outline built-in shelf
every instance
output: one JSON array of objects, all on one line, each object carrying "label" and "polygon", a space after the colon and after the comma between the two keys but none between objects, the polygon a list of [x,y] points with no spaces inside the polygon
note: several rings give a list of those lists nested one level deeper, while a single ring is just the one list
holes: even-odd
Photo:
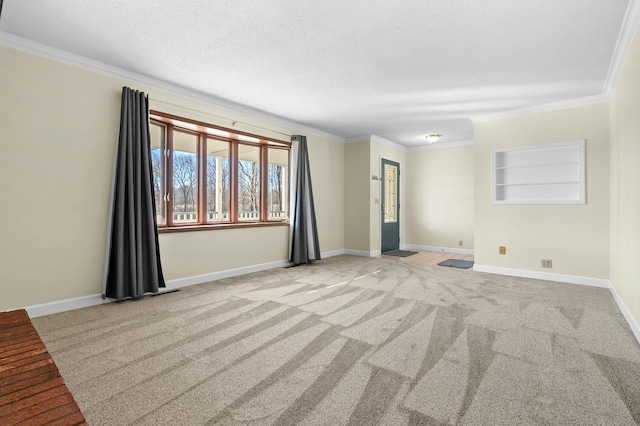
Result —
[{"label": "built-in shelf", "polygon": [[492,185],[492,200],[494,204],[585,204],[585,187],[584,160],[585,140],[566,142],[501,149],[493,150],[492,157],[493,162],[492,169],[493,178]]}]

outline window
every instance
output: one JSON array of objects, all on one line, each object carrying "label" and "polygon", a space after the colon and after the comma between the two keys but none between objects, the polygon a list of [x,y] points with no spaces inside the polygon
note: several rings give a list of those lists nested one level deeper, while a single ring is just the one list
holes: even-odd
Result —
[{"label": "window", "polygon": [[151,111],[150,131],[153,178],[158,225],[160,230],[191,230],[209,228],[288,223],[289,143],[157,112]]}]

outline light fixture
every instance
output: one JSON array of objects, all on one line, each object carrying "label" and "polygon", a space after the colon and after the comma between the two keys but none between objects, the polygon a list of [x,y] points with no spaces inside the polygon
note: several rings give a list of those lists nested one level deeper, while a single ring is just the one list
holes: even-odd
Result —
[{"label": "light fixture", "polygon": [[434,134],[429,134],[425,136],[428,142],[430,143],[434,143],[438,141],[442,135],[441,134],[433,133]]}]

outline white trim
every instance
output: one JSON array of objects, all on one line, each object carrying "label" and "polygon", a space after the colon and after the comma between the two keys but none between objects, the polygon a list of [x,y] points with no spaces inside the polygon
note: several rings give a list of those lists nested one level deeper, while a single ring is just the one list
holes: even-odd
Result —
[{"label": "white trim", "polygon": [[374,254],[377,252],[375,251],[365,251],[359,250],[345,249],[343,254],[350,255],[351,255],[363,257],[374,257],[380,254],[378,249],[378,254]]},{"label": "white trim", "polygon": [[167,290],[174,289],[219,280],[225,278],[233,277],[237,276],[291,265],[291,263],[287,260],[282,260],[273,262],[226,270],[200,275],[166,281]]},{"label": "white trim", "polygon": [[93,294],[95,295],[84,296],[75,298],[52,302],[30,306],[25,308],[30,318],[33,318],[57,313],[108,303],[109,303],[113,300],[109,299],[103,300],[101,294]]},{"label": "white trim", "polygon": [[[187,286],[195,285],[230,277],[282,267],[288,266],[292,263],[286,260],[267,263],[206,274],[165,281],[166,289],[160,289],[158,294]],[[112,302],[115,300],[108,298],[103,300],[101,294],[96,294],[92,295],[29,306],[25,308],[31,318],[63,312],[88,307]],[[345,254],[345,249],[321,253],[322,259]]]},{"label": "white trim", "polygon": [[430,246],[407,244],[405,244],[401,247],[404,249],[425,251],[442,252],[458,254],[469,255],[474,255],[474,251],[475,250],[471,249],[451,248],[434,246]]},{"label": "white trim", "polygon": [[536,279],[581,285],[603,288],[610,288],[609,280],[600,278],[596,278],[563,274],[534,271],[483,265],[475,264],[473,270],[477,272],[483,272],[501,275]]},{"label": "white trim", "polygon": [[611,96],[633,43],[640,24],[640,1],[636,0],[631,0],[628,5],[621,27],[616,44],[610,65],[603,89],[603,93],[607,96],[607,98]]},{"label": "white trim", "polygon": [[458,147],[469,146],[474,144],[474,140],[468,140],[464,141],[448,142],[439,143],[435,143],[427,145],[423,145],[409,148],[406,150],[409,152],[425,151],[430,150],[435,150]]},{"label": "white trim", "polygon": [[272,123],[293,128],[297,132],[304,132],[329,139],[335,142],[345,143],[345,138],[280,117],[212,95],[207,94],[173,83],[146,76],[74,54],[23,38],[0,30],[0,44],[11,48],[101,74],[111,77],[146,85],[176,95],[189,99],[224,108],[256,118],[266,120]]},{"label": "white trim", "polygon": [[609,98],[604,93],[591,96],[574,99],[565,100],[557,102],[539,105],[530,106],[516,109],[482,115],[478,115],[470,118],[473,123],[478,123],[525,115],[548,112],[563,109],[589,105],[604,102],[608,102]]},{"label": "white trim", "polygon": [[321,253],[321,256],[323,259],[336,256],[343,255],[345,254],[345,250],[343,249],[339,249],[341,250],[337,250],[326,252]]},{"label": "white trim", "polygon": [[637,340],[640,344],[640,326],[627,307],[624,303],[617,291],[614,284],[609,280],[609,289],[620,310],[625,318]]},{"label": "white trim", "polygon": [[358,136],[346,138],[344,143],[347,144],[363,142],[370,142],[371,140],[371,135],[361,135],[359,136]]},{"label": "white trim", "polygon": [[371,142],[379,143],[379,144],[388,146],[406,153],[407,147],[392,141],[376,135],[372,134],[371,137]]}]

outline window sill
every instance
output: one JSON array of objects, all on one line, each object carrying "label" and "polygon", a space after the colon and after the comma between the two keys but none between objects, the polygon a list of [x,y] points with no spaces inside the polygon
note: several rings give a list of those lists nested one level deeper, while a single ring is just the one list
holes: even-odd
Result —
[{"label": "window sill", "polygon": [[212,224],[203,225],[201,224],[188,224],[169,227],[163,226],[165,227],[158,226],[158,232],[160,234],[167,233],[182,232],[203,231],[212,230],[228,229],[249,228],[281,226],[289,226],[289,221],[274,221],[272,222],[256,222],[234,223]]}]

